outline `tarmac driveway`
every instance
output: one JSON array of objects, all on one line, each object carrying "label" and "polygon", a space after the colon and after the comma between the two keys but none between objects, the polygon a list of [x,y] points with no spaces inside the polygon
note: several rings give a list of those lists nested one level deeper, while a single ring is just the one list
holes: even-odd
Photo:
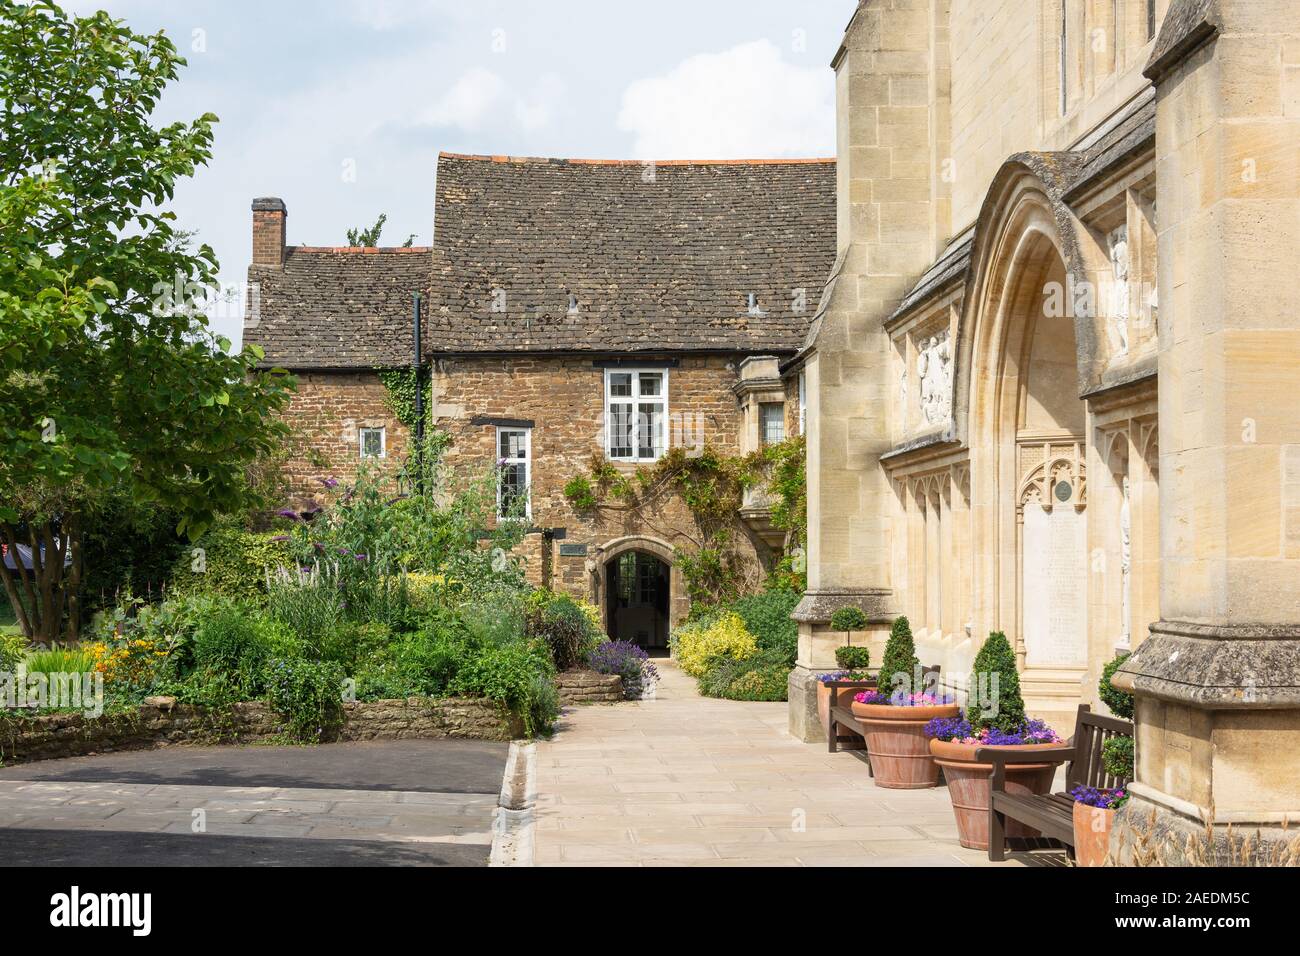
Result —
[{"label": "tarmac driveway", "polygon": [[509,744],[473,741],[427,740],[336,744],[316,747],[180,747],[41,762],[0,769],[0,863],[7,866],[151,866],[230,865],[369,866],[381,865],[486,866]]}]

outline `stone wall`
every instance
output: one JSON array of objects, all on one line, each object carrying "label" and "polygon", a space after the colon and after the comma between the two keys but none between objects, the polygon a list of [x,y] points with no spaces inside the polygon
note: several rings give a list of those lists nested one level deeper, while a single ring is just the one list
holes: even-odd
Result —
[{"label": "stone wall", "polygon": [[[604,370],[592,356],[547,356],[467,357],[438,360],[433,381],[434,427],[449,430],[454,440],[447,461],[464,474],[482,473],[496,461],[497,421],[519,421],[532,423],[532,527],[558,530],[564,537],[551,541],[536,532],[521,547],[529,580],[592,601],[601,564],[616,555],[604,549],[611,543],[643,538],[658,543],[668,556],[676,546],[694,547],[697,531],[689,511],[674,497],[640,514],[618,506],[598,509],[595,514],[577,514],[564,496],[564,486],[574,476],[588,473],[593,454],[602,454],[604,427]],[[668,370],[669,441],[674,445],[704,443],[727,455],[740,452],[737,399],[733,391],[741,355],[681,356]],[[735,538],[748,574],[757,582],[769,557],[766,547],[741,532]],[[672,575],[673,619],[683,618],[689,606],[678,573]],[[663,368],[666,362],[646,359],[644,367]],[[615,464],[630,475],[634,465]]]},{"label": "stone wall", "polygon": [[[210,712],[198,707],[176,704],[169,698],[156,698],[135,712],[91,718],[78,714],[48,714],[29,719],[0,721],[0,761],[6,764],[127,750],[150,749],[172,745],[247,744],[270,740],[282,732],[282,720],[262,702],[237,703],[229,712]],[[494,703],[482,700],[452,698],[443,700],[419,699],[349,703],[344,705],[344,722],[337,739],[341,741],[457,738],[507,741],[525,736],[521,720]]]},{"label": "stone wall", "polygon": [[[602,454],[604,419],[604,370],[592,357],[529,356],[447,358],[435,362],[431,396],[432,427],[449,431],[453,439],[446,461],[462,482],[485,474],[497,461],[497,421],[532,422],[532,531],[518,549],[529,581],[588,600],[596,599],[602,565],[624,549],[637,546],[670,560],[674,548],[695,546],[698,532],[689,511],[675,496],[636,514],[614,503],[591,514],[577,514],[564,496],[564,485],[574,476],[588,472],[593,454]],[[295,431],[296,454],[286,467],[296,506],[321,497],[320,477],[350,477],[359,466],[359,428],[386,427],[388,469],[394,472],[408,453],[410,434],[389,409],[386,391],[375,372],[318,372],[304,372],[285,416]],[[643,362],[646,367],[668,367],[669,441],[674,445],[706,444],[727,455],[741,452],[736,385],[741,354],[722,354]],[[768,548],[739,525],[735,540],[748,582],[757,587],[772,556]],[[672,620],[682,620],[689,608],[684,585],[676,569],[672,570]],[[616,464],[630,475],[636,466]]]},{"label": "stone wall", "polygon": [[295,433],[292,439],[293,456],[286,464],[285,469],[294,505],[320,499],[322,488],[318,480],[325,477],[347,479],[354,475],[361,463],[359,433],[362,428],[383,427],[386,432],[386,457],[379,465],[390,472],[396,472],[406,456],[410,440],[409,430],[394,415],[387,402],[388,393],[374,371],[306,372],[297,374],[298,386],[284,415]]},{"label": "stone wall", "polygon": [[562,705],[621,702],[624,698],[622,681],[620,675],[605,675],[590,671],[569,671],[557,675],[556,683]]}]

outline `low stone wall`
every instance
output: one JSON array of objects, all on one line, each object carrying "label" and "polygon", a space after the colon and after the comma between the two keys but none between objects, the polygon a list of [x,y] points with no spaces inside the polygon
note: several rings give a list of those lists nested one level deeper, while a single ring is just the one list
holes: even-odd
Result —
[{"label": "low stone wall", "polygon": [[453,698],[435,700],[413,698],[405,700],[345,704],[345,720],[339,739],[348,741],[384,739],[458,738],[507,741],[524,737],[525,733],[521,719],[498,705],[484,700]]},{"label": "low stone wall", "polygon": [[620,702],[624,699],[622,681],[620,675],[605,675],[590,671],[578,670],[557,674],[556,682],[561,704],[566,705]]},{"label": "low stone wall", "polygon": [[[281,718],[261,702],[237,703],[231,710],[214,712],[173,702],[168,698],[154,698],[134,712],[88,718],[79,714],[50,714],[29,718],[0,719],[0,760],[7,764],[126,750],[148,749],[174,745],[247,744],[271,740],[283,731]],[[491,701],[456,698],[433,700],[415,698],[407,700],[345,703],[344,722],[336,739],[341,741],[454,738],[508,741],[525,736],[521,719]]]}]

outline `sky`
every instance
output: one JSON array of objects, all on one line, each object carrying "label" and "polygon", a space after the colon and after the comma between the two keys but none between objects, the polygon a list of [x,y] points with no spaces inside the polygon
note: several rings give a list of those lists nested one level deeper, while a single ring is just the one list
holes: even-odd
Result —
[{"label": "sky", "polygon": [[[188,120],[210,111],[219,116],[212,163],[178,186],[173,207],[182,226],[216,249],[223,283],[243,283],[251,254],[251,200],[276,195],[287,204],[290,245],[345,246],[347,231],[387,215],[381,245],[432,245],[437,152],[652,160],[834,156],[834,76],[829,66],[856,0],[398,0],[62,0],[65,8],[80,14],[103,8],[141,33],[165,30],[190,64],[159,105],[158,121]],[[234,295],[213,314],[213,330],[240,342],[242,295]]]}]

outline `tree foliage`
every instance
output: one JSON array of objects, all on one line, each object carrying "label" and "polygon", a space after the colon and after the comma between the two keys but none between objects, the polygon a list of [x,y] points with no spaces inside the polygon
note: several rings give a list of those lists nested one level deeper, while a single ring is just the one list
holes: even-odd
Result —
[{"label": "tree foliage", "polygon": [[258,371],[262,353],[252,345],[239,354],[209,331],[200,304],[218,286],[216,257],[206,244],[194,251],[166,207],[178,181],[209,161],[215,115],[157,126],[150,119],[166,87],[185,63],[165,34],[139,35],[104,13],[72,18],[51,3],[0,0],[0,447],[0,536],[10,549],[21,542],[34,548],[34,571],[0,568],[0,575],[26,634],[46,640],[57,638],[66,617],[75,631],[81,572],[81,542],[87,520],[103,500],[118,494],[178,515],[178,532],[197,538],[219,513],[239,507],[246,494],[245,465],[273,449],[283,431],[268,418],[283,405],[291,380],[281,371]]},{"label": "tree foliage", "polygon": [[1026,717],[1025,705],[1021,692],[1015,653],[1006,635],[1000,632],[992,632],[976,656],[970,678],[973,690],[980,698],[978,707],[973,705],[968,708],[968,719],[975,729],[994,728],[1009,734],[1014,733],[1024,724]]},{"label": "tree foliage", "polygon": [[923,688],[913,686],[920,667],[909,622],[905,616],[900,616],[893,624],[883,653],[881,666],[877,676],[877,685],[881,693],[892,694],[899,692],[906,694],[923,692]]}]

